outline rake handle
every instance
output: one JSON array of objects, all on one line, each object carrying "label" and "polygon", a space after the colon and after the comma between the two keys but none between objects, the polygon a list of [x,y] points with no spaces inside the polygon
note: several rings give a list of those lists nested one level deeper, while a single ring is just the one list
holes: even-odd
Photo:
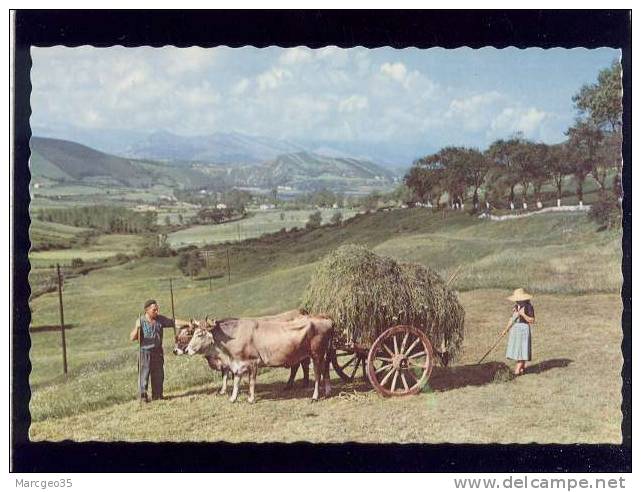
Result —
[{"label": "rake handle", "polygon": [[479,361],[477,365],[482,363],[485,358],[493,351],[501,340],[507,333],[509,329],[501,333],[501,334],[497,340],[492,346]]}]

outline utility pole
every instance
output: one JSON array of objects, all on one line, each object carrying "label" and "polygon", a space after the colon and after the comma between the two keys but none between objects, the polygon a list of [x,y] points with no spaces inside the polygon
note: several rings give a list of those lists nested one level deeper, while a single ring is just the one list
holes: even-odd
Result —
[{"label": "utility pole", "polygon": [[170,287],[171,305],[172,312],[172,316],[174,323],[173,329],[174,333],[174,336],[176,336],[175,317],[174,303],[173,286],[173,279],[169,278]]},{"label": "utility pole", "polygon": [[58,284],[59,304],[60,322],[61,330],[62,346],[63,362],[63,371],[65,375],[67,375],[68,369],[67,363],[66,346],[65,328],[64,319],[64,315],[62,293],[62,278],[59,264],[57,264],[57,274]]},{"label": "utility pole", "polygon": [[227,257],[227,262],[228,278],[228,282],[229,284],[231,280],[230,271],[230,261],[229,250],[227,247],[226,253]]}]

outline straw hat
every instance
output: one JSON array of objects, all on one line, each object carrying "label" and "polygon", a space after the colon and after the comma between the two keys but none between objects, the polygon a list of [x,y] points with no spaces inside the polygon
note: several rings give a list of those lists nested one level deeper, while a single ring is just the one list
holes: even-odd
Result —
[{"label": "straw hat", "polygon": [[519,289],[514,290],[513,294],[509,297],[507,299],[513,302],[529,300],[533,297],[523,289],[521,288],[517,288]]}]

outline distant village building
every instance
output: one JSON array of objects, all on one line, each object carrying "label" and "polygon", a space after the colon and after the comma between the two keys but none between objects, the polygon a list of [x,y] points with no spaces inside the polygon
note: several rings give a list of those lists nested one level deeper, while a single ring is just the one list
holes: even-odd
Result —
[{"label": "distant village building", "polygon": [[227,205],[223,203],[218,203],[216,206],[216,208],[220,210],[225,209],[227,209]]},{"label": "distant village building", "polygon": [[265,210],[274,209],[275,207],[275,205],[273,204],[261,204],[259,207],[260,210]]}]

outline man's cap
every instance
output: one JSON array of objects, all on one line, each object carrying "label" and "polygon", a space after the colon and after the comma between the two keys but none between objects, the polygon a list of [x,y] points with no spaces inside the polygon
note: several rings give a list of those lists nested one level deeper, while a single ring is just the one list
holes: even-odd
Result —
[{"label": "man's cap", "polygon": [[153,304],[157,304],[157,301],[153,299],[148,299],[144,304],[144,310],[145,310],[150,306]]}]

